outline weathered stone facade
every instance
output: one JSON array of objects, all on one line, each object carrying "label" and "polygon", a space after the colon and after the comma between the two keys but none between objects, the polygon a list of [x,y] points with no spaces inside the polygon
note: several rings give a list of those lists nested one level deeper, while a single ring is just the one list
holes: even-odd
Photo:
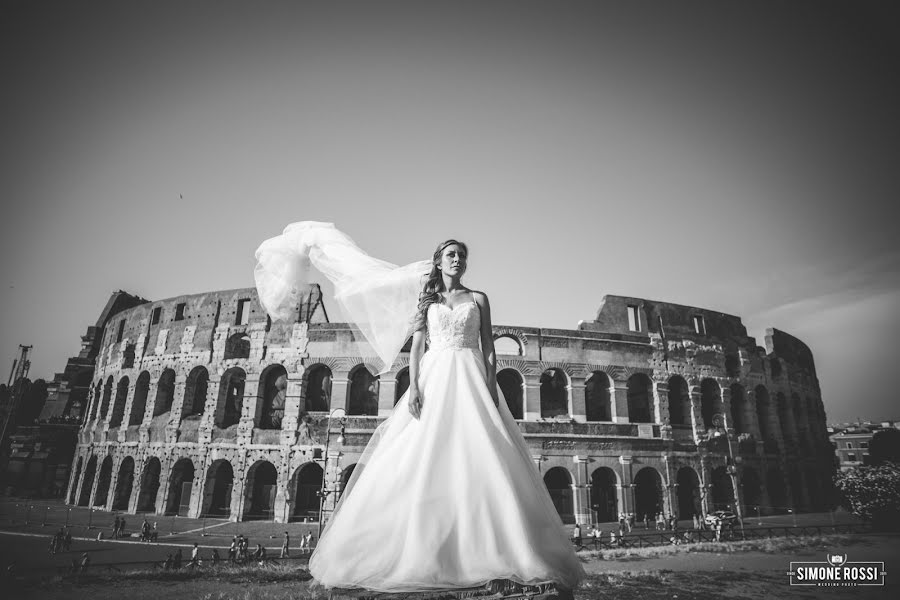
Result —
[{"label": "weathered stone facade", "polygon": [[[623,511],[642,516],[660,511],[684,517],[732,505],[735,490],[744,512],[821,509],[830,495],[833,458],[812,353],[802,342],[779,330],[768,330],[765,350],[749,337],[739,318],[708,310],[621,296],[605,296],[595,321],[581,322],[574,331],[495,325],[498,354],[498,381],[562,517],[569,522],[609,521]],[[315,517],[319,510],[318,490],[324,477],[331,489],[345,482],[373,430],[391,411],[408,384],[408,354],[401,354],[390,372],[376,379],[370,347],[349,324],[328,322],[318,288],[313,289],[292,323],[270,322],[251,288],[151,301],[120,313],[105,329],[69,484],[68,502],[124,511],[286,520]],[[347,411],[343,446],[337,446],[337,418],[332,423],[327,458],[325,452],[328,417],[338,408]],[[326,512],[336,498],[327,497]]]}]

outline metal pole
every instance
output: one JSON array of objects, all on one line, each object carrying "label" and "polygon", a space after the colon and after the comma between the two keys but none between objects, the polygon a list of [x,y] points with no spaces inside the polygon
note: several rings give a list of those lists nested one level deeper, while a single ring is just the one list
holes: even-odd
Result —
[{"label": "metal pole", "polygon": [[44,515],[41,527],[45,527],[47,523],[47,518],[50,508],[49,506],[46,506]]},{"label": "metal pole", "polygon": [[92,529],[92,518],[94,510],[92,506],[89,510],[89,517],[88,530]]}]

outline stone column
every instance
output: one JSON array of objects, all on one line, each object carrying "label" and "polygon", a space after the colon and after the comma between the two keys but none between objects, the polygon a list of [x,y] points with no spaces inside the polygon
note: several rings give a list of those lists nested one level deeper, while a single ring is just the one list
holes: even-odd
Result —
[{"label": "stone column", "polygon": [[91,456],[90,451],[86,454],[82,455],[82,469],[78,476],[78,480],[75,482],[76,490],[73,504],[77,507],[82,493],[88,463]]},{"label": "stone column", "polygon": [[731,404],[732,401],[730,388],[720,386],[721,409],[726,426],[727,434],[733,437],[735,436],[735,423],[732,415]]},{"label": "stone column", "polygon": [[169,422],[166,427],[166,439],[167,443],[173,444],[177,442],[181,422],[184,412],[184,404],[186,384],[186,375],[177,373],[174,386],[172,404]]},{"label": "stone column", "polygon": [[378,412],[378,417],[388,417],[394,408],[394,400],[397,387],[397,372],[391,371],[379,379]]},{"label": "stone column", "polygon": [[632,477],[632,470],[633,458],[630,456],[620,456],[619,460],[622,470],[622,483],[618,486],[620,494],[619,500],[620,512],[624,512],[627,514],[633,513],[635,509],[635,504],[634,489]]},{"label": "stone column", "polygon": [[678,518],[677,491],[677,483],[674,482],[672,477],[671,458],[669,454],[665,453],[661,456],[664,464],[664,479],[663,484],[665,489],[664,498],[665,506],[662,511],[667,515],[670,514]]},{"label": "stone column", "polygon": [[242,405],[242,411],[237,430],[237,444],[248,444],[252,443],[253,428],[257,425],[256,418],[262,400],[259,396],[259,389],[260,385],[259,374],[256,373],[252,375],[248,373],[246,377]]},{"label": "stone column", "polygon": [[238,522],[242,520],[244,509],[246,488],[247,466],[247,457],[246,451],[240,455],[236,469],[233,464],[233,471],[234,475],[231,498],[231,511],[230,520],[234,522]]},{"label": "stone column", "polygon": [[591,508],[590,487],[588,469],[589,457],[576,455],[572,458],[575,465],[575,477],[572,485],[573,499],[573,509],[576,523],[581,524],[591,524],[593,521]]},{"label": "stone column", "polygon": [[703,422],[701,407],[701,390],[700,386],[694,385],[689,385],[690,405],[690,422],[692,426],[695,443],[706,437],[706,428]]},{"label": "stone column", "polygon": [[332,391],[330,405],[330,411],[340,408],[346,411],[348,406],[348,397],[350,386],[349,371],[340,371],[332,373]]},{"label": "stone column", "polygon": [[108,511],[112,511],[116,495],[116,490],[118,483],[119,472],[122,460],[120,457],[113,457],[112,468],[110,476],[110,480],[106,503],[105,502],[104,510]]},{"label": "stone column", "polygon": [[652,391],[654,402],[654,421],[661,424],[661,437],[664,439],[672,439],[672,429],[670,421],[670,413],[668,403],[668,396],[669,390],[667,381],[653,381],[653,387]]},{"label": "stone column", "polygon": [[135,463],[133,483],[128,505],[128,512],[133,514],[137,512],[137,508],[140,496],[146,460],[144,454],[140,452],[134,458]]},{"label": "stone column", "polygon": [[160,458],[160,465],[161,465],[159,477],[159,485],[155,502],[156,509],[155,514],[160,515],[165,515],[168,496],[171,480],[171,471],[174,464],[171,455],[167,453],[164,457]]},{"label": "stone column", "polygon": [[194,485],[192,487],[188,517],[192,518],[199,518],[202,513],[202,505],[204,497],[207,475],[210,464],[209,461],[209,446],[205,444],[201,446],[201,454],[198,460],[198,467],[195,471]]},{"label": "stone column", "polygon": [[701,495],[701,501],[702,517],[709,514],[709,503],[711,492],[711,488],[713,487],[710,467],[708,458],[705,455],[700,457]]},{"label": "stone column", "polygon": [[198,442],[203,445],[211,443],[212,439],[212,433],[216,422],[223,417],[224,411],[224,406],[219,407],[219,399],[221,379],[222,372],[216,378],[210,377],[207,389],[207,397],[200,423],[198,427]]},{"label": "stone column", "polygon": [[139,428],[140,442],[146,445],[150,440],[149,431],[155,410],[156,398],[158,391],[158,377],[155,379],[151,376],[146,399],[145,410],[141,424]]},{"label": "stone column", "polygon": [[91,486],[88,503],[88,508],[93,509],[96,497],[96,494],[100,478],[100,473],[102,469],[102,463],[101,456],[98,455],[97,460],[97,465],[94,476]]},{"label": "stone column", "polygon": [[623,381],[614,380],[610,389],[610,395],[612,415],[612,421],[616,423],[629,423],[628,405],[627,396],[627,382]]},{"label": "stone column", "polygon": [[524,380],[523,391],[523,412],[524,420],[529,421],[537,421],[541,419],[540,392],[540,383],[539,376],[526,374],[522,376]]},{"label": "stone column", "polygon": [[585,377],[577,376],[570,377],[569,394],[569,408],[570,414],[577,422],[586,422]]},{"label": "stone column", "polygon": [[329,449],[325,462],[326,467],[323,475],[325,479],[327,489],[333,490],[325,498],[322,504],[321,519],[321,526],[324,527],[327,523],[335,508],[339,497],[338,488],[341,478],[340,460],[343,454],[340,450],[335,450]]},{"label": "stone column", "polygon": [[286,391],[284,415],[282,423],[280,442],[283,447],[287,447],[295,444],[297,440],[297,431],[299,423],[299,416],[302,409],[303,398],[302,397],[302,385],[303,381],[304,367],[300,366],[297,373],[288,373],[288,378]]}]

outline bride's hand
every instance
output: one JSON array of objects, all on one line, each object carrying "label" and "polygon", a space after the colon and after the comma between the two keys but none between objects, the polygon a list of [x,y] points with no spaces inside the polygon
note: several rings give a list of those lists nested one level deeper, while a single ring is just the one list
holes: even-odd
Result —
[{"label": "bride's hand", "polygon": [[417,388],[411,387],[409,391],[408,405],[410,412],[414,418],[419,419],[421,415],[422,403],[421,393]]}]

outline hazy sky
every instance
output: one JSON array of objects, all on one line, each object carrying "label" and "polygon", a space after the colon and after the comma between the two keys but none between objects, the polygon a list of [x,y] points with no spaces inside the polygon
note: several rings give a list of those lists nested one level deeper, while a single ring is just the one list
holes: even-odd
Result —
[{"label": "hazy sky", "polygon": [[900,251],[894,207],[900,196],[900,22],[889,2],[625,2],[297,2],[3,2],[0,14],[0,194],[3,209],[0,363],[4,383],[19,343],[34,344],[32,377],[51,378],[80,347],[80,338],[117,288],[151,299],[251,285],[257,244],[298,220],[333,221],[373,255],[401,264],[428,257],[439,241],[454,236],[470,244],[468,284],[490,294],[495,324],[569,328],[594,317],[603,294],[622,294],[698,306],[741,316],[761,346],[765,327],[778,327],[804,340],[814,353],[829,420],[900,417],[895,398],[896,340],[900,339]]}]

